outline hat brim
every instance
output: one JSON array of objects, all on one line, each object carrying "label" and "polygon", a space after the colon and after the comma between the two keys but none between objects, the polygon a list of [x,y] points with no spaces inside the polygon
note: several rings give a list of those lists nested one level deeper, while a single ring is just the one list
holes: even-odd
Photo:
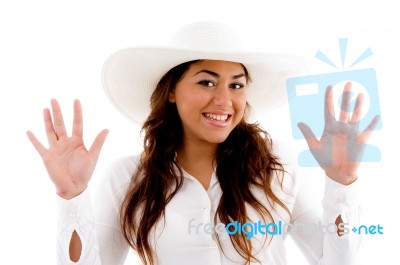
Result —
[{"label": "hat brim", "polygon": [[201,59],[208,60],[221,60],[242,63],[247,69],[252,80],[248,86],[247,93],[248,102],[252,109],[251,117],[256,118],[280,106],[289,100],[285,89],[287,78],[306,74],[310,71],[309,62],[300,56],[285,54],[277,54],[234,52],[218,53],[162,47],[149,46],[131,48],[119,51],[111,55],[104,64],[102,74],[102,81],[105,92],[112,104],[124,115],[135,122],[140,123],[144,122],[150,113],[150,97],[162,76],[172,68],[184,62]]}]

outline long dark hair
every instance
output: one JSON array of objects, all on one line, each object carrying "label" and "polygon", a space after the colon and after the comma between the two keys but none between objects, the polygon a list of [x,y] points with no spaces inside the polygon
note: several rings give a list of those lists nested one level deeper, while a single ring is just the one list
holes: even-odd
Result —
[{"label": "long dark hair", "polygon": [[[168,97],[187,70],[197,60],[184,63],[173,68],[162,77],[151,97],[151,112],[141,129],[144,134],[144,149],[137,170],[133,176],[131,183],[121,206],[120,222],[125,239],[138,253],[143,263],[153,265],[154,259],[149,242],[149,235],[151,230],[164,214],[166,206],[183,185],[182,171],[175,160],[175,153],[181,143],[183,131],[181,122],[175,104],[168,101]],[[235,221],[243,223],[248,222],[246,204],[252,207],[267,221],[273,221],[273,216],[264,204],[257,199],[252,192],[253,189],[259,189],[264,192],[271,204],[277,204],[290,214],[288,209],[280,199],[276,196],[271,188],[271,182],[276,174],[280,176],[281,186],[284,171],[283,166],[272,152],[272,142],[268,134],[257,124],[249,124],[244,118],[232,131],[224,142],[220,143],[217,149],[216,160],[217,164],[216,173],[222,191],[222,195],[214,218],[226,224]],[[252,251],[251,240],[246,240],[245,234],[235,234],[230,236],[232,242],[237,252],[247,261],[257,260]],[[243,65],[247,79],[250,80],[249,74]],[[180,169],[177,173],[175,168]]]}]

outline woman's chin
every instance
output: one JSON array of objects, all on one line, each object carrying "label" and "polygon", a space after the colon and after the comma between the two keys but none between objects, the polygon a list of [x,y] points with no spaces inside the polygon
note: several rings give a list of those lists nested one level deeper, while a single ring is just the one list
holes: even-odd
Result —
[{"label": "woman's chin", "polygon": [[228,135],[213,135],[212,137],[208,137],[205,139],[204,140],[210,143],[217,144],[219,144],[223,142],[227,139]]}]

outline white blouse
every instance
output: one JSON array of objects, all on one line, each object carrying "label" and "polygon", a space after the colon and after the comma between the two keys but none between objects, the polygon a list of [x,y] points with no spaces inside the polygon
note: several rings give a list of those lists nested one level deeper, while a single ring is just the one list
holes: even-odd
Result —
[{"label": "white blouse", "polygon": [[[248,215],[252,221],[247,224],[248,229],[253,229],[253,234],[246,234],[252,242],[252,246],[261,264],[276,265],[286,264],[286,255],[285,242],[288,235],[292,237],[310,264],[337,265],[353,264],[356,253],[360,245],[360,236],[349,229],[347,234],[338,237],[334,223],[339,214],[344,222],[349,224],[348,228],[360,225],[361,210],[355,198],[355,192],[357,181],[347,187],[325,176],[325,191],[322,203],[323,209],[322,217],[315,204],[309,204],[307,188],[300,189],[300,178],[298,169],[290,159],[281,159],[287,172],[284,177],[282,190],[277,179],[272,182],[273,190],[289,209],[292,215],[291,226],[287,213],[279,207],[273,210],[264,194],[254,191],[256,197],[264,203],[273,216],[277,230],[271,241],[271,235],[265,235],[266,231],[273,232],[273,223],[267,227],[255,227],[253,223],[266,225],[261,217],[248,207]],[[119,208],[130,182],[131,178],[137,167],[139,156],[120,158],[109,167],[92,201],[88,190],[70,200],[65,200],[59,197],[59,224],[57,245],[58,264],[111,265],[123,265],[130,249],[121,232],[119,221]],[[150,241],[157,265],[203,265],[207,264],[216,265],[244,264],[245,260],[236,252],[223,225],[214,223],[214,217],[222,192],[215,173],[212,176],[209,188],[205,190],[198,180],[185,171],[183,186],[165,208],[165,217],[153,228]],[[82,253],[79,261],[75,263],[69,260],[69,243],[74,229],[78,233],[82,242]],[[282,158],[281,150],[275,147],[275,152]],[[216,242],[216,234],[218,234],[221,246]]]}]

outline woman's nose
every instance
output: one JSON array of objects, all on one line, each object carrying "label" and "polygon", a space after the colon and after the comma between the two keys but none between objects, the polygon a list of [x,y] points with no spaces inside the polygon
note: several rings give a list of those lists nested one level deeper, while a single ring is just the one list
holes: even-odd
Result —
[{"label": "woman's nose", "polygon": [[230,106],[231,104],[231,97],[230,92],[228,87],[224,85],[221,85],[216,87],[213,102],[218,106]]}]

